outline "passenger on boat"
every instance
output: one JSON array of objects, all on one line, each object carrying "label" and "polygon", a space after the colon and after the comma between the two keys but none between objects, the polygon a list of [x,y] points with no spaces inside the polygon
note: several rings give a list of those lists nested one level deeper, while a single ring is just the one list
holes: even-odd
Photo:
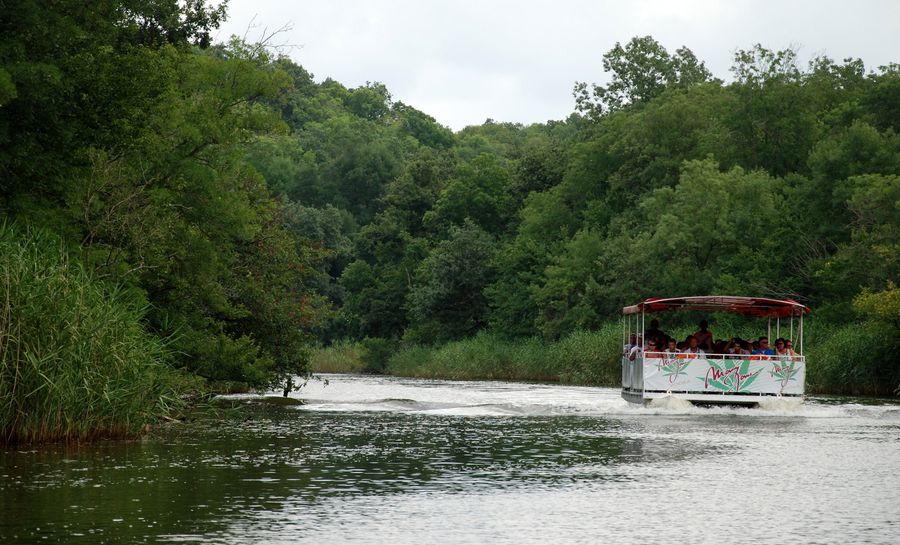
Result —
[{"label": "passenger on boat", "polygon": [[746,349],[747,345],[747,342],[740,339],[740,337],[732,337],[731,339],[725,347],[725,353],[734,355],[739,356],[750,353],[750,351]]},{"label": "passenger on boat", "polygon": [[642,354],[643,350],[641,346],[642,337],[637,336],[636,343],[629,349],[628,356],[629,360],[634,361],[638,355],[638,354]]},{"label": "passenger on boat", "polygon": [[688,347],[683,350],[684,355],[685,353],[689,357],[695,357],[704,358],[706,353],[703,349],[699,348],[699,344],[698,339],[692,335],[687,338]]},{"label": "passenger on boat", "polygon": [[657,345],[661,347],[667,337],[665,333],[659,329],[659,321],[656,319],[652,319],[650,325],[652,326],[644,332],[644,338],[648,340],[652,339],[656,341]]},{"label": "passenger on boat", "polygon": [[713,345],[712,353],[719,354],[726,354],[727,341],[721,339],[716,341]]},{"label": "passenger on boat", "polygon": [[774,350],[769,348],[769,344],[768,337],[763,336],[758,339],[759,347],[753,350],[752,353],[754,355],[767,355],[771,356],[775,354]]},{"label": "passenger on boat", "polygon": [[659,357],[662,355],[659,351],[662,346],[658,347],[657,342],[652,338],[647,340],[645,348],[645,353],[647,357]]},{"label": "passenger on boat", "polygon": [[677,347],[677,341],[673,338],[669,337],[667,341],[667,346],[664,352],[665,357],[673,357],[682,352]]},{"label": "passenger on boat", "polygon": [[790,340],[786,340],[786,348],[790,355],[793,356],[799,356],[799,354],[795,351],[793,349],[792,341]]},{"label": "passenger on boat", "polygon": [[624,345],[623,351],[623,355],[629,355],[632,348],[637,345],[637,334],[631,334],[629,338],[629,342]]},{"label": "passenger on boat", "polygon": [[713,350],[713,334],[708,329],[708,322],[705,320],[701,320],[699,324],[700,329],[692,335],[697,339],[698,346],[706,350]]},{"label": "passenger on boat", "polygon": [[782,338],[778,338],[775,342],[775,355],[780,356],[789,356],[791,355],[786,346],[786,341]]}]

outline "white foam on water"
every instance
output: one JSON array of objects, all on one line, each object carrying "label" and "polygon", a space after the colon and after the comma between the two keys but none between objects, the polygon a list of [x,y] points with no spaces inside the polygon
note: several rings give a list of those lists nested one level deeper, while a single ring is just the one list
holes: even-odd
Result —
[{"label": "white foam on water", "polygon": [[662,398],[658,398],[651,400],[648,406],[651,408],[656,408],[670,410],[679,410],[681,411],[688,410],[694,407],[690,401],[672,396],[667,396]]},{"label": "white foam on water", "polygon": [[773,397],[767,397],[769,398],[764,398],[759,401],[759,409],[771,412],[794,413],[802,411],[804,404],[803,400],[799,398]]},{"label": "white foam on water", "polygon": [[[324,375],[325,381],[311,381],[301,390],[290,395],[305,400],[306,404],[294,408],[303,411],[340,412],[398,412],[428,415],[485,416],[534,416],[557,415],[641,417],[657,415],[676,416],[741,416],[762,418],[781,417],[824,418],[869,418],[892,421],[900,419],[900,405],[890,403],[870,405],[855,403],[850,399],[845,403],[813,398],[802,401],[796,398],[778,398],[762,399],[759,408],[728,406],[695,406],[681,399],[663,398],[646,406],[628,403],[621,398],[619,389],[611,388],[490,381],[458,381],[413,379],[393,377],[349,375]],[[227,396],[241,399],[251,396]]]}]

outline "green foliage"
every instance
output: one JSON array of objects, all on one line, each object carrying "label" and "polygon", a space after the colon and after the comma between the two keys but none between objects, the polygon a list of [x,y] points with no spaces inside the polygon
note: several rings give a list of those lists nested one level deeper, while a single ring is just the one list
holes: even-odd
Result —
[{"label": "green foliage", "polygon": [[577,107],[580,111],[599,117],[604,112],[619,109],[627,105],[646,102],[660,95],[667,89],[680,87],[685,88],[709,81],[712,77],[702,61],[698,60],[690,49],[681,46],[673,56],[658,42],[650,36],[632,38],[624,47],[619,42],[603,56],[603,69],[612,74],[611,83],[605,87],[593,84],[593,96],[589,95],[586,83],[576,84],[575,92]]},{"label": "green foliage", "polygon": [[[18,222],[55,231],[93,274],[150,305],[143,324],[156,336],[173,336],[174,364],[211,380],[288,389],[309,372],[310,344],[371,338],[372,370],[382,370],[390,347],[401,339],[428,346],[477,336],[471,345],[453,342],[439,361],[460,369],[469,350],[501,363],[497,376],[558,376],[580,382],[607,382],[605,357],[606,325],[624,304],[652,295],[703,293],[763,294],[801,299],[835,327],[853,327],[853,300],[860,318],[893,328],[866,297],[898,282],[899,71],[895,63],[870,72],[858,58],[838,63],[820,55],[801,68],[796,50],[755,47],[735,52],[732,83],[724,84],[685,46],[671,53],[649,35],[618,44],[602,57],[609,85],[576,84],[576,110],[567,120],[527,126],[490,120],[453,133],[427,114],[396,101],[381,82],[350,89],[331,79],[320,80],[289,59],[235,38],[217,46],[207,43],[225,11],[200,1],[139,0],[128,5],[99,1],[53,5],[21,1],[3,20],[0,55],[0,211]],[[554,349],[578,351],[550,365],[535,359],[553,341]],[[489,341],[515,352],[509,361]]]},{"label": "green foliage", "polygon": [[549,343],[537,337],[512,341],[484,332],[463,340],[449,342],[439,347],[407,346],[391,356],[386,371],[395,375],[431,378],[559,381],[578,384],[615,385],[620,378],[621,329],[619,324],[607,324],[597,331],[576,330],[556,343]]},{"label": "green foliage", "polygon": [[142,325],[143,310],[132,292],[104,285],[67,253],[61,240],[43,231],[19,230],[3,223],[0,227],[0,394],[0,443],[32,442],[130,436],[140,433],[144,427],[180,407],[176,374],[166,365],[173,355],[165,341],[147,332]]},{"label": "green foliage", "polygon": [[509,173],[501,161],[490,155],[482,154],[460,168],[457,177],[449,181],[440,194],[432,209],[423,215],[424,222],[438,228],[448,225],[462,226],[466,221],[470,221],[489,233],[498,233],[503,230],[512,213],[508,200],[510,181]]},{"label": "green foliage", "polygon": [[826,327],[806,340],[808,368],[807,377],[808,391],[816,393],[826,392],[838,394],[897,395],[900,390],[900,370],[896,365],[899,355],[896,341],[898,332],[896,328],[876,321],[869,321],[830,328]]},{"label": "green foliage", "polygon": [[488,304],[483,289],[491,282],[493,274],[490,264],[496,251],[494,238],[469,221],[461,227],[451,227],[448,239],[439,243],[419,267],[416,273],[416,285],[410,290],[407,301],[411,319],[411,327],[407,332],[410,339],[426,342],[441,342],[473,334],[486,325]]},{"label": "green foliage", "polygon": [[363,365],[361,372],[371,374],[382,374],[387,370],[388,361],[397,348],[397,342],[393,340],[380,338],[367,338],[362,339],[360,344],[362,349],[360,357],[360,361]]},{"label": "green foliage", "polygon": [[312,373],[361,373],[364,366],[362,359],[363,348],[359,342],[343,340],[325,347],[317,347],[312,350],[310,356],[310,369]]}]

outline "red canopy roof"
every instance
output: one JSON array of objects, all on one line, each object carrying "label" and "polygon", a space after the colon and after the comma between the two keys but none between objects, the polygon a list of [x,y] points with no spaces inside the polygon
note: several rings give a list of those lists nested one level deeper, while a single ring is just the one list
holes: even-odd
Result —
[{"label": "red canopy roof", "polygon": [[787,299],[782,300],[752,297],[728,296],[692,296],[673,298],[651,298],[637,304],[623,308],[623,314],[635,314],[643,312],[656,312],[678,310],[690,310],[710,312],[728,312],[747,316],[764,317],[780,317],[799,316],[810,313],[809,308],[795,301]]}]

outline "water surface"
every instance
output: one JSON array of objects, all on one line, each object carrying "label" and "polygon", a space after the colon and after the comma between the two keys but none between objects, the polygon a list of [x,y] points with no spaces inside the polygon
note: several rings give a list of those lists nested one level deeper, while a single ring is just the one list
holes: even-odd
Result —
[{"label": "water surface", "polygon": [[613,389],[493,382],[453,382],[374,377],[328,376],[328,385],[315,381],[297,395],[308,402],[295,408],[261,404],[251,396],[230,396],[219,413],[169,427],[144,440],[4,451],[0,465],[0,543],[62,542],[83,543],[650,543],[897,543],[900,532],[900,406],[841,399],[811,399],[801,406],[786,404],[759,409],[628,406]]}]

